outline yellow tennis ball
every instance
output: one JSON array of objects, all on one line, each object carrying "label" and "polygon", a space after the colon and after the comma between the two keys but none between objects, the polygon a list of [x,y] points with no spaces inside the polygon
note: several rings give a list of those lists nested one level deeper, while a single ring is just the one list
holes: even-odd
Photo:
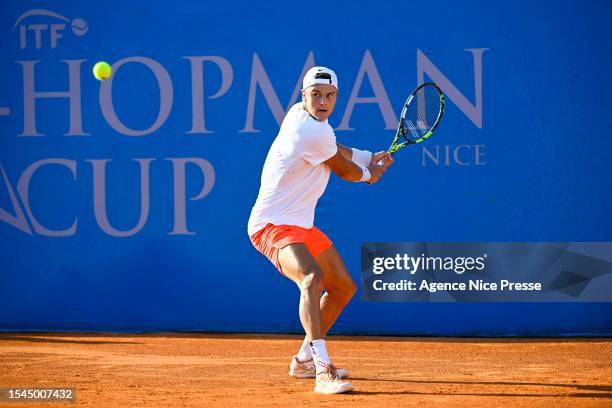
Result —
[{"label": "yellow tennis ball", "polygon": [[111,67],[107,62],[102,61],[97,63],[96,63],[93,68],[93,74],[95,78],[101,81],[102,81],[109,78],[110,77],[112,72]]}]

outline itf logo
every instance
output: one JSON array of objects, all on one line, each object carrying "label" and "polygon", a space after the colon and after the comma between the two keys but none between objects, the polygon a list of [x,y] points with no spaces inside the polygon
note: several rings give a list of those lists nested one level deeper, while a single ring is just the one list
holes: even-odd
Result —
[{"label": "itf logo", "polygon": [[[32,9],[22,14],[17,20],[14,25],[13,30],[16,30],[19,26],[19,39],[20,49],[24,49],[33,43],[36,50],[47,44],[52,49],[56,48],[59,40],[65,35],[63,33],[66,28],[66,24],[56,22],[61,21],[66,23],[70,23],[72,33],[77,36],[84,36],[88,30],[88,26],[86,21],[80,18],[76,18],[72,20],[52,11],[41,9]],[[26,23],[25,20],[40,16],[45,17],[48,23]],[[57,21],[54,23],[48,20]]]}]

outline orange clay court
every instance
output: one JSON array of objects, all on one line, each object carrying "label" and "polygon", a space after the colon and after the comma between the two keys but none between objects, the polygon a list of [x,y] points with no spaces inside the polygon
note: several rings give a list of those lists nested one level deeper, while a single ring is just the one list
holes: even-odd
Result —
[{"label": "orange clay court", "polygon": [[142,407],[180,406],[197,407],[266,406],[336,406],[495,407],[500,406],[527,407],[612,407],[612,339],[505,339],[361,337],[330,336],[328,344],[338,366],[350,369],[355,391],[347,394],[327,396],[312,393],[313,380],[296,380],[288,376],[288,357],[301,345],[302,337],[287,335],[179,334],[80,334],[2,333],[0,337],[0,387],[42,388],[47,387],[76,387],[76,402],[30,403],[1,402],[0,406],[119,406]]}]

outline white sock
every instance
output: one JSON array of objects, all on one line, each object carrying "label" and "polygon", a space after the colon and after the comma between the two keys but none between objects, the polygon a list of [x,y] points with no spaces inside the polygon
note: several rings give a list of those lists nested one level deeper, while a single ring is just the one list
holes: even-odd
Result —
[{"label": "white sock", "polygon": [[326,349],[325,340],[323,339],[319,339],[311,341],[310,346],[311,351],[315,364],[317,373],[323,371],[331,362]]},{"label": "white sock", "polygon": [[303,362],[308,361],[312,359],[312,355],[309,344],[306,337],[305,337],[300,349],[297,355],[297,359],[301,362]]}]

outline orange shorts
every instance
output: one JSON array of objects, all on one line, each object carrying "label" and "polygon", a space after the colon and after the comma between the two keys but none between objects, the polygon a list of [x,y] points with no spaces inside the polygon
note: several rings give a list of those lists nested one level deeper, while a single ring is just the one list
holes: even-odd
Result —
[{"label": "orange shorts", "polygon": [[267,224],[266,226],[251,236],[250,237],[251,241],[255,248],[269,259],[282,274],[282,270],[278,258],[279,251],[288,245],[296,243],[304,243],[313,257],[317,256],[324,251],[332,246],[332,241],[321,231],[315,227],[308,229],[292,225],[279,225]]}]

